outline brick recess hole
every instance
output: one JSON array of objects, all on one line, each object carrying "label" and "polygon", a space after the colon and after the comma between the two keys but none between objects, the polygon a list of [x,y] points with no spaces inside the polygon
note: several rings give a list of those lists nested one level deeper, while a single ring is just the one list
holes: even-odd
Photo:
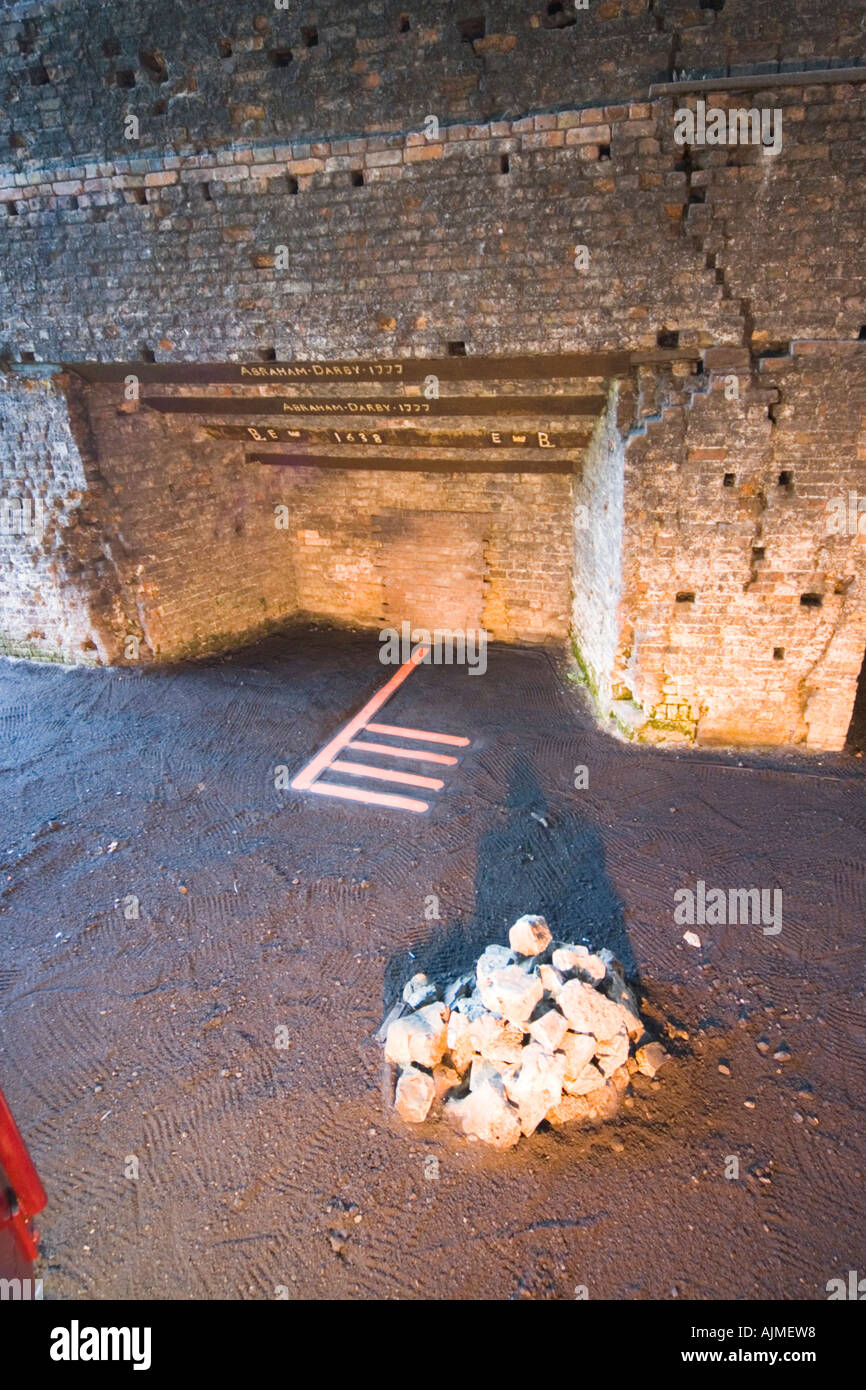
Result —
[{"label": "brick recess hole", "polygon": [[735,474],[731,473],[725,473],[723,477],[723,486],[728,487],[733,487],[736,481]]},{"label": "brick recess hole", "polygon": [[858,338],[859,341],[866,341],[866,325],[860,327]]},{"label": "brick recess hole", "polygon": [[679,345],[679,331],[675,330],[661,329],[657,335],[657,346],[664,349],[676,349]]},{"label": "brick recess hole", "polygon": [[725,0],[700,0],[700,8],[704,10],[708,10],[716,12],[721,12],[724,7]]},{"label": "brick recess hole", "polygon": [[549,27],[556,28],[563,28],[572,26],[576,24],[576,15],[571,4],[567,7],[563,0],[549,0],[546,9],[546,18],[550,22]]},{"label": "brick recess hole", "polygon": [[305,47],[310,48],[317,46],[319,42],[319,36],[317,26],[303,26],[300,33]]},{"label": "brick recess hole", "polygon": [[785,647],[774,647],[773,652],[773,659],[779,661],[783,660],[785,656]]},{"label": "brick recess hole", "polygon": [[147,363],[155,363],[156,360],[154,351],[146,345],[141,346],[140,356],[141,361]]},{"label": "brick recess hole", "polygon": [[5,204],[7,215],[13,217],[18,215],[18,211],[17,204],[13,201],[10,200]]},{"label": "brick recess hole", "polygon": [[458,22],[458,30],[463,41],[471,43],[484,38],[486,31],[486,23],[483,16],[476,16]]},{"label": "brick recess hole", "polygon": [[119,56],[121,52],[121,45],[117,39],[112,38],[102,41],[102,53],[107,58],[114,58]]},{"label": "brick recess hole", "polygon": [[232,57],[233,53],[233,47],[231,41],[225,38],[220,39],[218,44],[219,54],[222,59],[227,59]]},{"label": "brick recess hole", "polygon": [[293,60],[291,49],[284,47],[270,50],[268,51],[268,59],[271,65],[276,68],[285,68],[289,66]]},{"label": "brick recess hole", "polygon": [[506,174],[510,173],[510,158],[508,154],[505,154],[500,157],[500,171],[502,174]]},{"label": "brick recess hole", "polygon": [[143,187],[138,187],[130,190],[131,200],[134,204],[144,205],[147,201],[146,189]]},{"label": "brick recess hole", "polygon": [[288,193],[292,195],[295,195],[299,193],[299,183],[296,177],[290,175],[287,177]]},{"label": "brick recess hole", "polygon": [[765,547],[761,546],[757,546],[752,548],[752,556],[753,560],[761,560],[765,558]]},{"label": "brick recess hole", "polygon": [[152,82],[159,84],[164,83],[168,77],[168,72],[164,57],[159,49],[139,49],[139,61],[142,67],[146,71]]},{"label": "brick recess hole", "polygon": [[365,183],[363,171],[359,170],[352,170],[350,177],[352,187],[363,187]]},{"label": "brick recess hole", "polygon": [[676,594],[676,598],[675,600],[677,604],[687,604],[695,602],[695,593],[692,591],[681,591]]},{"label": "brick recess hole", "polygon": [[447,354],[450,356],[467,356],[465,342],[461,341],[449,341],[447,347]]},{"label": "brick recess hole", "polygon": [[790,490],[793,485],[793,480],[794,476],[792,471],[788,470],[782,470],[778,476],[778,487]]},{"label": "brick recess hole", "polygon": [[599,149],[598,158],[600,160],[610,160],[611,156],[611,148],[609,144],[607,145],[601,145],[597,148]]},{"label": "brick recess hole", "polygon": [[116,83],[118,87],[125,89],[131,89],[135,87],[136,83],[135,75],[134,71],[128,69],[118,70],[116,77]]},{"label": "brick recess hole", "polygon": [[40,86],[49,84],[50,78],[46,69],[41,63],[30,69],[29,76],[31,85],[36,86]]},{"label": "brick recess hole", "polygon": [[821,594],[814,593],[803,593],[800,598],[800,606],[817,608],[822,606],[823,599]]},{"label": "brick recess hole", "polygon": [[26,350],[20,352],[20,362],[23,364],[35,364],[36,360],[35,352]]},{"label": "brick recess hole", "polygon": [[271,346],[259,350],[258,354],[259,360],[264,362],[275,361],[277,356],[275,348]]},{"label": "brick recess hole", "polygon": [[411,28],[410,16],[406,13],[401,13],[398,17],[397,24],[398,32],[403,33],[409,33]]}]

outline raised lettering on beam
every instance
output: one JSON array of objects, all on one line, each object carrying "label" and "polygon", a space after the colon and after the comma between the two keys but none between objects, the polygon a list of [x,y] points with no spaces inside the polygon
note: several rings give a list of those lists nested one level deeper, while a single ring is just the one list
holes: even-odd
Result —
[{"label": "raised lettering on beam", "polygon": [[283,442],[324,445],[330,444],[372,447],[399,447],[449,449],[509,448],[534,449],[543,448],[566,449],[583,449],[589,437],[589,427],[583,431],[548,432],[536,430],[519,432],[505,431],[468,431],[464,433],[385,428],[377,430],[298,429],[276,426],[238,425],[206,426],[206,432],[215,439],[251,441],[255,443]]},{"label": "raised lettering on beam", "polygon": [[364,415],[389,417],[432,416],[448,417],[514,415],[539,418],[558,416],[588,416],[600,414],[606,404],[603,396],[564,396],[546,395],[534,397],[504,395],[493,397],[443,397],[437,400],[427,401],[394,398],[382,400],[341,398],[229,397],[162,396],[142,398],[142,404],[163,413],[175,414],[236,415],[256,415],[263,417],[284,414]]}]

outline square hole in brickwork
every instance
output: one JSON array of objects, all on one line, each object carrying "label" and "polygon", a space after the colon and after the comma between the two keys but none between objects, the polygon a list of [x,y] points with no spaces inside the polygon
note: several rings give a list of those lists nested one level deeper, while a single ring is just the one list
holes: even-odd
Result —
[{"label": "square hole in brickwork", "polygon": [[275,348],[272,346],[258,350],[258,359],[264,362],[275,361],[277,356]]},{"label": "square hole in brickwork", "polygon": [[268,51],[268,59],[271,65],[276,68],[284,68],[289,66],[293,60],[293,57],[291,49],[284,47],[273,49]]},{"label": "square hole in brickwork", "polygon": [[567,5],[561,0],[549,0],[546,9],[546,16],[550,27],[559,28],[569,27],[577,23],[572,3]]},{"label": "square hole in brickwork", "polygon": [[717,12],[721,12],[724,7],[725,0],[699,0],[701,10],[702,9]]},{"label": "square hole in brickwork", "polygon": [[398,16],[397,23],[397,28],[399,33],[409,33],[411,28],[410,16],[406,13],[402,13]]},{"label": "square hole in brickwork", "polygon": [[599,151],[598,156],[598,160],[610,160],[611,156],[611,148],[609,144],[605,145],[600,145],[598,148]]},{"label": "square hole in brickwork", "polygon": [[447,345],[447,352],[449,356],[466,356],[466,346],[464,341],[450,341]]},{"label": "square hole in brickwork", "polygon": [[661,329],[657,335],[657,344],[660,348],[667,349],[676,349],[679,345],[679,331],[675,330]]},{"label": "square hole in brickwork", "polygon": [[209,183],[205,182],[201,184],[202,196],[205,201],[213,201],[213,196]]},{"label": "square hole in brickwork", "polygon": [[472,42],[485,38],[486,22],[483,16],[475,16],[458,22],[458,30],[463,41]]},{"label": "square hole in brickwork", "polygon": [[233,54],[233,46],[231,41],[226,38],[221,38],[218,44],[219,56],[223,59],[231,58]]},{"label": "square hole in brickwork", "polygon": [[785,656],[785,647],[774,647],[773,652],[773,659],[779,661],[783,660]]},{"label": "square hole in brickwork", "polygon": [[756,546],[752,548],[752,557],[755,561],[764,559],[766,554],[765,547],[761,546]]},{"label": "square hole in brickwork", "polygon": [[351,186],[356,187],[364,187],[365,181],[363,171],[359,170],[351,170],[350,177]]},{"label": "square hole in brickwork", "polygon": [[25,351],[20,352],[20,362],[23,364],[34,364],[36,361],[36,357],[34,351]]},{"label": "square hole in brickwork", "polygon": [[735,474],[731,473],[725,473],[723,477],[723,486],[728,487],[733,487],[736,480]]},{"label": "square hole in brickwork", "polygon": [[146,345],[142,345],[140,352],[140,360],[145,363],[155,363],[156,360],[154,351]]},{"label": "square hole in brickwork", "polygon": [[508,154],[505,154],[500,157],[500,171],[502,174],[506,174],[510,173],[510,158]]},{"label": "square hole in brickwork", "polygon": [[123,89],[131,89],[135,87],[136,83],[135,73],[132,70],[124,69],[117,72],[115,80],[117,86]]},{"label": "square hole in brickwork", "polygon": [[147,204],[147,196],[145,187],[137,187],[129,190],[130,197],[130,201],[136,204],[143,205]]},{"label": "square hole in brickwork", "polygon": [[14,217],[18,215],[18,206],[12,199],[5,204],[6,212],[9,217]]},{"label": "square hole in brickwork", "polygon": [[108,38],[102,42],[101,48],[103,55],[107,58],[114,58],[119,56],[121,52],[121,43],[115,38]]},{"label": "square hole in brickwork", "polygon": [[800,605],[806,607],[817,608],[822,606],[823,599],[821,594],[816,593],[803,593],[800,598]]},{"label": "square hole in brickwork", "polygon": [[781,470],[778,476],[778,486],[783,489],[792,490],[794,477],[792,470]]},{"label": "square hole in brickwork", "polygon": [[859,341],[866,341],[866,325],[860,327],[858,338]]},{"label": "square hole in brickwork", "polygon": [[48,72],[42,64],[38,64],[29,70],[29,77],[31,85],[36,86],[49,85],[50,79]]},{"label": "square hole in brickwork", "polygon": [[289,175],[287,177],[288,193],[292,195],[297,195],[299,192],[299,183],[296,177]]},{"label": "square hole in brickwork", "polygon": [[301,35],[305,48],[311,48],[317,46],[319,42],[319,36],[317,27],[313,25],[301,27]]},{"label": "square hole in brickwork", "polygon": [[695,602],[695,593],[692,591],[681,591],[676,594],[676,598],[675,600],[677,604],[689,604]]},{"label": "square hole in brickwork", "polygon": [[168,79],[168,72],[164,57],[159,49],[139,49],[139,61],[142,67],[147,73],[151,81],[157,84],[163,84]]}]

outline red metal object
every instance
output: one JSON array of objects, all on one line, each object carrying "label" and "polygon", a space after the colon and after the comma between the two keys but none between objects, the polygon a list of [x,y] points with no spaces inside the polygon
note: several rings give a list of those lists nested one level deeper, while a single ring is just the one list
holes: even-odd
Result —
[{"label": "red metal object", "polygon": [[0,1089],[0,1276],[6,1279],[31,1277],[33,1261],[37,1258],[39,1233],[33,1223],[35,1218],[46,1206],[47,1198],[25,1144],[3,1094]]}]

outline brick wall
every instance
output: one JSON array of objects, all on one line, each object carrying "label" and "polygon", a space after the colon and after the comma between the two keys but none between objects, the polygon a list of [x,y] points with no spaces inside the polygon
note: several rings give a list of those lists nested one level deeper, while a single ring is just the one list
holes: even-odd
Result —
[{"label": "brick wall", "polygon": [[[53,442],[68,433],[80,455],[86,487],[61,489],[72,523],[7,568],[1,631],[68,656],[119,660],[128,634],[161,657],[234,639],[296,611],[376,625],[402,603],[420,614],[436,589],[413,583],[405,536],[414,535],[426,570],[453,578],[438,594],[507,639],[563,637],[569,612],[601,693],[633,697],[646,720],[700,737],[840,746],[864,647],[857,536],[824,538],[818,513],[838,486],[866,495],[861,427],[866,301],[862,265],[866,86],[845,80],[712,95],[711,104],[782,108],[784,144],[774,159],[749,146],[684,148],[674,142],[674,109],[696,95],[649,97],[649,81],[672,71],[860,61],[862,5],[726,3],[722,9],[638,2],[594,4],[563,27],[546,8],[509,4],[443,19],[441,6],[394,6],[324,6],[291,16],[239,5],[101,7],[12,5],[2,25],[0,199],[7,294],[0,305],[0,356],[36,372],[40,362],[439,355],[460,341],[469,354],[653,347],[674,342],[705,354],[703,375],[643,369],[620,392],[614,448],[574,458],[575,477],[297,472],[291,476],[243,462],[241,450],[141,412],[118,412],[117,391],[83,391],[72,378],[5,392],[9,471],[27,459],[47,494],[58,466]],[[572,537],[574,507],[589,505],[591,533]],[[487,29],[460,34],[456,19],[481,17]],[[139,139],[123,138],[124,115],[139,116]],[[275,527],[273,507],[286,500],[290,527]],[[574,268],[575,245],[588,247],[588,267]],[[441,122],[432,139],[421,130],[428,114]]]}]

